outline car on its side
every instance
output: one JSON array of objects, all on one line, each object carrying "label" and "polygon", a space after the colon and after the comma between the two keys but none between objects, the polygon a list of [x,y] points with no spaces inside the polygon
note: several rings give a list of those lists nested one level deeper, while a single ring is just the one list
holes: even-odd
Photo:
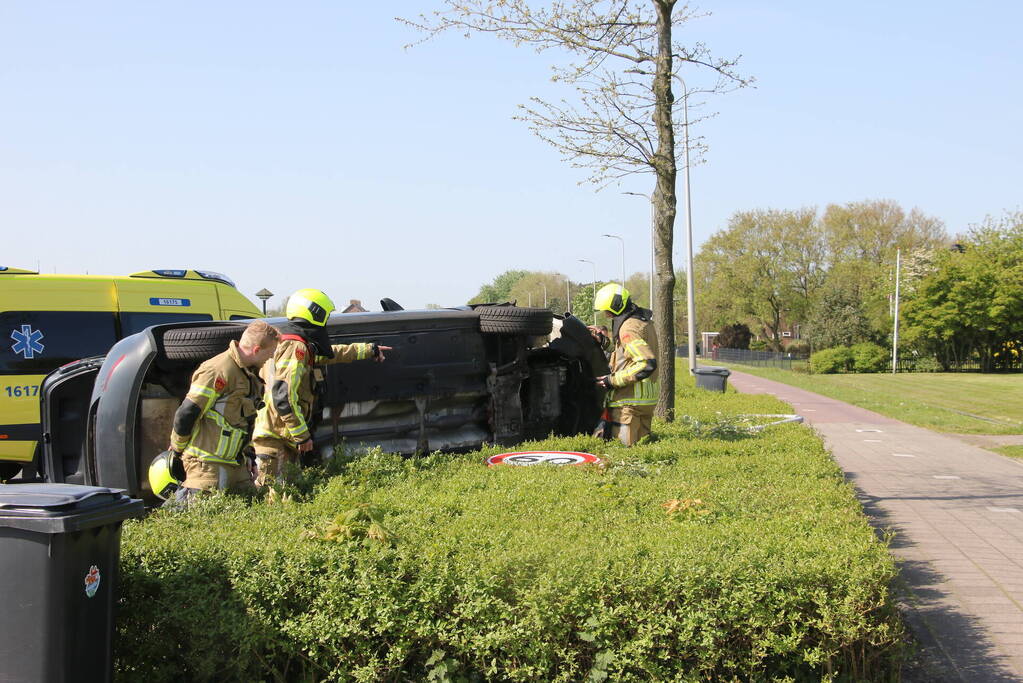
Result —
[{"label": "car on its side", "polygon": [[[385,362],[327,365],[323,389],[314,408],[314,440],[321,457],[330,457],[338,444],[376,446],[394,453],[466,452],[490,443],[512,444],[531,439],[591,432],[599,421],[605,396],[593,379],[608,372],[605,356],[582,322],[571,315],[553,316],[549,310],[496,305],[407,312],[386,299],[385,311],[332,315],[326,328],[333,343],[373,342],[392,347]],[[191,374],[197,364],[223,350],[231,339],[240,338],[243,322],[160,324],[119,341],[106,355],[71,364],[49,374],[43,385],[42,417],[44,440],[41,468],[49,481],[118,487],[154,502],[146,477],[149,462],[166,447],[174,412],[188,389]]]},{"label": "car on its side", "polygon": [[239,292],[226,276],[206,270],[152,270],[121,276],[48,274],[0,265],[0,375],[0,480],[14,477],[26,466],[30,475],[40,439],[39,390],[45,374],[66,363],[106,352],[118,340],[156,324],[182,321],[250,319],[261,316],[257,308]]}]

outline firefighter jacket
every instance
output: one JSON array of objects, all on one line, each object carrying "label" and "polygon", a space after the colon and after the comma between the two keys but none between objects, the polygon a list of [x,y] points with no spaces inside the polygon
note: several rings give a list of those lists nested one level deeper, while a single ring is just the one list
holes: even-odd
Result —
[{"label": "firefighter jacket", "polygon": [[657,339],[648,310],[636,308],[633,313],[614,325],[614,347],[609,360],[611,388],[607,404],[612,407],[656,405],[659,397],[659,386],[656,374]]},{"label": "firefighter jacket", "polygon": [[251,368],[242,365],[236,341],[231,341],[227,350],[202,363],[193,374],[187,395],[176,412],[170,440],[171,449],[212,463],[238,465],[241,447],[246,444],[262,393],[262,382]]},{"label": "firefighter jacket", "polygon": [[315,366],[349,362],[375,358],[374,344],[370,343],[331,345],[332,356],[315,355],[314,347],[304,341],[300,335],[287,334],[292,325],[286,325],[274,357],[263,366],[262,375],[265,382],[265,401],[257,416],[253,437],[255,442],[265,438],[281,440],[294,444],[299,444],[311,438],[311,427],[309,423],[316,392],[316,386],[322,379],[322,371]]}]

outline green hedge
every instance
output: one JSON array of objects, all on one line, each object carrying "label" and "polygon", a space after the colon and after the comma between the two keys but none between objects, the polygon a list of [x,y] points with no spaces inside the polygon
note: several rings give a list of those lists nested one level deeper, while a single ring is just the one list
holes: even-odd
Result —
[{"label": "green hedge", "polygon": [[895,572],[891,559],[868,525],[849,486],[812,431],[799,425],[774,427],[752,436],[730,427],[729,414],[786,412],[787,406],[768,397],[696,392],[686,386],[678,404],[693,419],[655,426],[657,441],[630,450],[585,437],[552,440],[524,447],[589,451],[607,459],[605,467],[484,467],[481,459],[499,449],[461,456],[437,455],[409,460],[378,453],[334,460],[331,472],[308,471],[287,502],[213,496],[186,512],[159,511],[143,521],[125,523],[121,564],[123,588],[115,653],[117,677],[126,681],[215,680],[520,681],[849,679],[879,680],[897,668],[903,632],[888,588]]},{"label": "green hedge", "polygon": [[811,354],[810,365],[812,372],[820,374],[828,374],[846,372],[852,368],[853,360],[852,351],[847,347],[842,346],[823,350]]},{"label": "green hedge", "polygon": [[876,344],[869,342],[862,342],[849,347],[853,360],[853,369],[859,373],[875,373],[891,369],[891,354]]}]

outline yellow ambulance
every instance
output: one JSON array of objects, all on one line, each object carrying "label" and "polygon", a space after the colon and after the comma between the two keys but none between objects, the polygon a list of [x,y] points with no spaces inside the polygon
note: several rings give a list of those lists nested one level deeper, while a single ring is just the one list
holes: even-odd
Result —
[{"label": "yellow ambulance", "polygon": [[34,271],[0,266],[0,479],[8,478],[33,461],[40,432],[39,388],[44,377],[54,368],[81,358],[105,354],[117,340],[156,324],[195,320],[235,320],[261,317],[259,310],[235,288],[233,281],[218,273],[202,270],[151,270],[123,276],[41,274]]}]

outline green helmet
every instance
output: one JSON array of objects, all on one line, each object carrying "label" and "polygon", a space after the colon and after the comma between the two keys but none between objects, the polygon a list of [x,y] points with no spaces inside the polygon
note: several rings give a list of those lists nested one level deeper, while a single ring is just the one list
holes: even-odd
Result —
[{"label": "green helmet", "polygon": [[290,319],[295,318],[300,318],[320,327],[324,327],[328,317],[335,309],[333,302],[323,291],[315,289],[302,289],[297,291],[289,297],[285,316]]},{"label": "green helmet", "polygon": [[604,286],[597,291],[594,303],[594,310],[599,311],[608,311],[615,315],[621,314],[627,306],[630,300],[630,295],[623,285],[612,283]]},{"label": "green helmet", "polygon": [[177,491],[185,477],[182,464],[174,455],[172,451],[168,450],[159,454],[152,462],[148,471],[148,479],[153,493],[160,498],[166,500]]}]

